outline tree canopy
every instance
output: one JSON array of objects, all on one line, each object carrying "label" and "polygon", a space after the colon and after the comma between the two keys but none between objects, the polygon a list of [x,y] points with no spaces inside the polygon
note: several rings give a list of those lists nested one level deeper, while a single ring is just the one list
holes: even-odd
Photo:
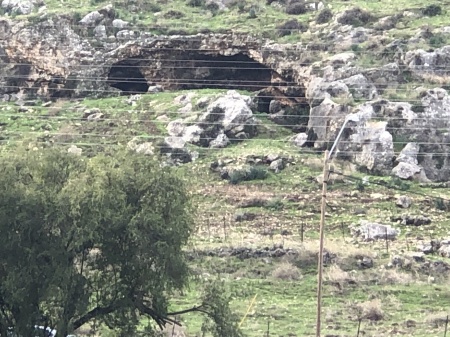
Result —
[{"label": "tree canopy", "polygon": [[[110,327],[132,332],[143,317],[148,317],[159,326],[174,320],[168,311],[169,300],[173,292],[186,286],[189,275],[189,269],[182,250],[194,228],[189,197],[183,182],[166,169],[145,157],[134,154],[100,155],[90,159],[56,150],[48,150],[19,151],[2,155],[0,159],[0,290],[0,335],[6,337],[8,328],[13,327],[20,336],[32,337],[35,324],[56,327],[58,336],[65,336],[85,324],[95,320]],[[201,306],[187,309],[208,312]]]}]

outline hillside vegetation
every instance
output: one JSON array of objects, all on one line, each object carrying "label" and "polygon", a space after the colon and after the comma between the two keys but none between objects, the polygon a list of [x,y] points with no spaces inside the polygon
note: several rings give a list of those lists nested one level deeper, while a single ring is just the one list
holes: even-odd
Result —
[{"label": "hillside vegetation", "polygon": [[[173,165],[174,172],[187,183],[196,207],[196,230],[186,249],[193,275],[189,291],[177,294],[173,311],[194,305],[202,289],[212,280],[221,279],[232,296],[231,306],[242,319],[241,328],[249,337],[272,336],[315,336],[317,267],[323,151],[335,141],[322,136],[325,146],[297,146],[292,136],[307,132],[309,116],[300,115],[300,127],[295,128],[284,120],[278,121],[267,112],[254,108],[251,123],[246,124],[253,132],[251,137],[230,137],[230,145],[214,147],[188,141],[180,152],[165,153],[164,140],[177,132],[168,130],[169,123],[181,120],[194,124],[217,99],[227,95],[228,89],[206,88],[187,90],[168,90],[130,95],[116,92],[105,98],[88,97],[73,99],[27,100],[21,104],[2,102],[0,106],[0,151],[13,151],[20,143],[32,148],[56,146],[89,158],[100,152],[114,154],[116,150],[126,148],[159,160],[162,165]],[[405,179],[368,170],[348,159],[357,151],[348,146],[333,160],[327,202],[322,336],[356,336],[359,329],[359,336],[444,336],[448,323],[450,292],[450,228],[448,183]],[[116,12],[115,18],[128,22],[130,30],[178,37],[200,33],[249,34],[262,41],[268,39],[280,44],[302,44],[308,52],[298,56],[298,62],[311,71],[307,76],[322,75],[330,56],[350,52],[356,56],[349,64],[360,69],[375,69],[396,61],[399,65],[399,81],[393,88],[384,82],[372,85],[383,94],[378,98],[410,104],[412,112],[423,113],[425,92],[436,87],[447,89],[449,63],[443,60],[436,72],[428,76],[418,75],[400,61],[407,51],[421,50],[432,53],[450,43],[450,17],[446,9],[450,2],[409,0],[290,2],[232,0],[223,2],[195,0],[74,1],[45,0],[46,9],[39,5],[27,15],[2,10],[13,20],[37,24],[49,18],[69,17],[73,28],[101,52],[104,45],[98,41],[92,28],[79,22],[89,13],[103,8],[110,3]],[[189,313],[181,317],[182,327],[167,327],[167,336],[202,336],[201,315]],[[397,132],[393,140],[393,161],[397,160],[413,132],[421,134],[421,126],[409,129],[402,124],[391,124],[387,127]],[[448,142],[445,115],[429,128],[443,134],[429,153],[446,156]],[[373,101],[372,97],[335,96],[331,99],[349,113],[358,110],[361,104]],[[362,233],[359,227],[365,221],[389,226],[398,231],[392,237]],[[86,327],[96,334],[116,337],[114,329]],[[238,88],[237,93],[254,99],[259,93]],[[374,124],[388,120],[386,116],[374,116]],[[346,38],[348,31],[355,33],[350,39]],[[203,122],[208,126],[214,125],[215,121]],[[311,98],[308,109],[315,104]]]}]

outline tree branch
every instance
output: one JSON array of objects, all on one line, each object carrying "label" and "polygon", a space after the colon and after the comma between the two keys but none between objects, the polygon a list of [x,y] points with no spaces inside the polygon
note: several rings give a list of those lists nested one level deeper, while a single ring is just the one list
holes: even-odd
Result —
[{"label": "tree branch", "polygon": [[199,305],[201,306],[195,306],[191,308],[186,309],[179,311],[168,313],[167,316],[173,316],[180,315],[191,312],[200,312],[209,315],[210,313],[204,309],[203,310],[204,305]]},{"label": "tree branch", "polygon": [[118,304],[111,304],[111,305],[104,307],[97,307],[88,312],[84,315],[74,321],[72,325],[74,330],[76,330],[77,329],[91,320],[96,317],[103,316],[104,316],[113,312],[118,308]]}]

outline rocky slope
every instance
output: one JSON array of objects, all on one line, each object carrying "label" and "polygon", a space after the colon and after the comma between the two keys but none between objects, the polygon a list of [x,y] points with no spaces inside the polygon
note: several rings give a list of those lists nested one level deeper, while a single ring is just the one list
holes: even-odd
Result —
[{"label": "rocky slope", "polygon": [[[32,100],[52,101],[91,97],[103,97],[125,94],[212,88],[244,90],[252,92],[253,103],[244,97],[225,97],[214,106],[204,103],[206,115],[217,108],[227,116],[227,109],[238,109],[228,123],[249,125],[248,118],[255,112],[268,113],[271,120],[293,131],[297,145],[324,149],[332,144],[347,115],[352,114],[359,121],[349,123],[339,147],[342,155],[369,172],[396,175],[403,179],[445,181],[449,179],[448,150],[449,97],[445,89],[437,86],[446,82],[450,48],[444,46],[433,50],[413,49],[419,42],[428,40],[437,34],[427,27],[408,40],[396,40],[389,37],[389,28],[405,17],[414,16],[412,12],[376,19],[372,14],[356,8],[351,8],[336,14],[325,26],[310,21],[308,34],[325,37],[324,42],[314,48],[314,43],[279,43],[248,33],[177,35],[155,35],[116,18],[117,11],[112,4],[86,14],[74,27],[72,18],[44,14],[33,20],[18,20],[5,17],[0,20],[0,52],[2,65],[0,72],[0,91],[4,101],[26,106]],[[230,139],[254,137],[257,132],[232,132],[226,128],[212,132],[203,129],[214,120],[207,116],[190,116],[186,114],[175,122],[188,126],[183,130],[173,131],[174,124],[169,125],[169,136],[181,137],[187,142],[202,146],[216,146],[218,136],[222,137],[220,148]],[[7,12],[26,12],[30,4],[3,1],[2,6]],[[360,61],[372,52],[381,66],[364,67]],[[391,99],[395,92],[405,93],[405,100]],[[406,89],[405,85],[418,82],[427,84]],[[370,28],[358,26],[359,21],[372,23]],[[363,53],[358,52],[360,45],[370,50]],[[183,132],[190,132],[192,136],[184,136]]]}]

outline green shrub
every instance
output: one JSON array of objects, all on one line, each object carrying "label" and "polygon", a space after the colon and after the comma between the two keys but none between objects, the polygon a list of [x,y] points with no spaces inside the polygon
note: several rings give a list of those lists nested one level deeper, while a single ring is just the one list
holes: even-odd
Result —
[{"label": "green shrub", "polygon": [[323,24],[329,22],[332,18],[333,15],[331,10],[329,8],[325,8],[319,12],[315,20],[317,24]]},{"label": "green shrub", "polygon": [[447,40],[444,36],[443,34],[433,34],[428,40],[429,45],[434,48],[439,48],[446,45]]},{"label": "green shrub", "polygon": [[249,10],[249,17],[250,19],[254,19],[258,17],[257,16],[256,9],[253,7],[252,6]]},{"label": "green shrub", "polygon": [[171,18],[176,19],[180,19],[184,17],[186,15],[183,12],[175,10],[170,10],[164,14],[164,18],[171,19]]},{"label": "green shrub", "polygon": [[206,3],[205,9],[209,10],[213,15],[214,16],[218,14],[220,10],[220,8],[219,4],[213,1],[212,1],[207,4]]},{"label": "green shrub", "polygon": [[205,6],[206,2],[206,0],[188,0],[188,3],[187,4],[192,7],[201,7]]},{"label": "green shrub", "polygon": [[295,19],[291,19],[293,20],[289,20],[281,25],[277,27],[278,35],[281,37],[289,35],[291,35],[294,31],[295,33],[307,31],[308,27],[307,25]]},{"label": "green shrub", "polygon": [[230,184],[237,184],[244,181],[259,180],[263,180],[268,177],[268,172],[266,168],[261,166],[253,166],[248,169],[243,168],[245,169],[234,170],[229,176],[229,180]]},{"label": "green shrub", "polygon": [[286,8],[286,13],[289,14],[294,15],[298,15],[306,13],[308,9],[304,3],[291,3],[293,4],[289,4]]},{"label": "green shrub", "polygon": [[440,6],[435,4],[431,4],[433,5],[429,5],[425,8],[422,11],[424,15],[432,17],[433,16],[441,15],[442,14],[442,10]]},{"label": "green shrub", "polygon": [[338,23],[342,24],[343,25],[351,25],[356,27],[359,26],[363,26],[368,23],[375,19],[374,18],[369,12],[358,7],[355,7],[345,11],[338,19]]}]

